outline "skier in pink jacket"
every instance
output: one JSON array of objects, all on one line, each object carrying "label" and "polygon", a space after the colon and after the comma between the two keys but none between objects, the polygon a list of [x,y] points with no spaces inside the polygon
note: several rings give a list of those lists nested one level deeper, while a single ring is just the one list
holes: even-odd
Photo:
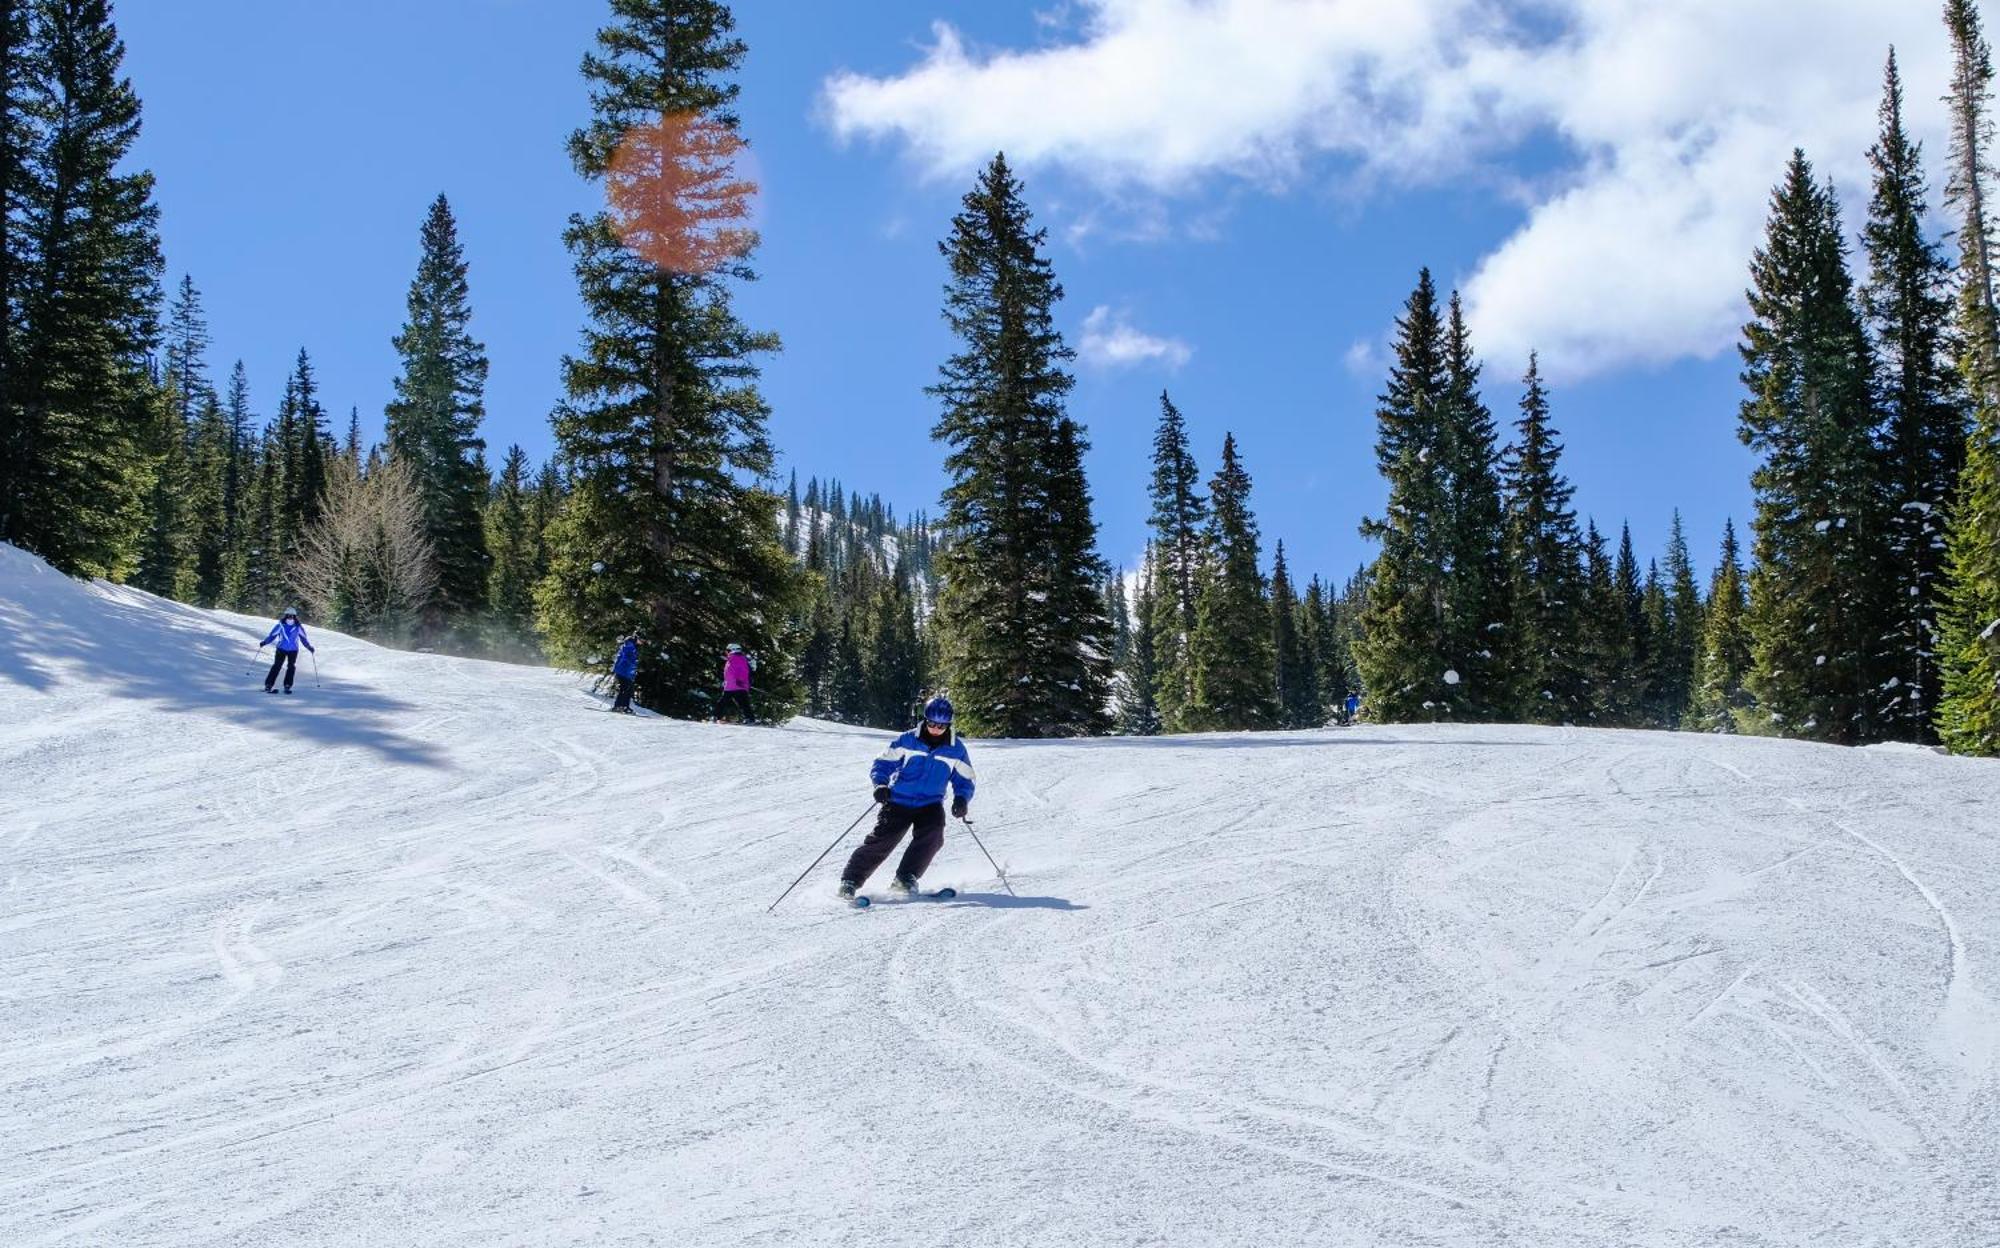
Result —
[{"label": "skier in pink jacket", "polygon": [[731,643],[728,647],[728,655],[725,663],[723,681],[723,695],[716,708],[716,716],[719,721],[731,706],[738,708],[741,722],[747,724],[754,722],[754,715],[750,699],[752,664],[740,645]]}]

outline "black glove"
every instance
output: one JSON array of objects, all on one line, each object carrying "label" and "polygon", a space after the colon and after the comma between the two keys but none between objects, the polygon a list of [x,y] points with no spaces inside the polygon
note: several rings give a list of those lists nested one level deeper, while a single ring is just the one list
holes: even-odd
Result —
[{"label": "black glove", "polygon": [[885,805],[889,803],[891,796],[891,788],[887,785],[878,785],[873,791],[873,796],[876,803],[880,805]]},{"label": "black glove", "polygon": [[966,799],[959,797],[954,799],[951,809],[952,816],[963,820],[967,817],[968,804]]}]

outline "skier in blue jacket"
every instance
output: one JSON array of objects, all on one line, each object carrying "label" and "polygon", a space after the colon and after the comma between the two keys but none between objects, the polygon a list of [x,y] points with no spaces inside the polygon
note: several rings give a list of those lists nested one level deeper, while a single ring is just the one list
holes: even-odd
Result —
[{"label": "skier in blue jacket", "polygon": [[889,855],[906,832],[915,831],[897,869],[893,888],[903,892],[916,892],[918,880],[942,847],[945,818],[944,799],[948,787],[952,794],[951,814],[964,819],[975,790],[975,777],[967,748],[952,730],[953,707],[945,697],[932,697],[924,707],[922,725],[896,739],[872,764],[870,774],[880,811],[873,831],[852,854],[842,875],[838,895],[850,899]]},{"label": "skier in blue jacket", "polygon": [[268,694],[273,693],[281,668],[283,669],[283,692],[289,696],[293,691],[297,654],[300,647],[316,653],[295,610],[287,608],[259,647],[275,644],[274,660],[264,681],[264,691]]},{"label": "skier in blue jacket", "polygon": [[612,710],[619,713],[633,714],[631,703],[635,689],[638,666],[638,646],[644,639],[635,633],[624,638],[614,660],[613,675],[617,684],[617,693]]}]

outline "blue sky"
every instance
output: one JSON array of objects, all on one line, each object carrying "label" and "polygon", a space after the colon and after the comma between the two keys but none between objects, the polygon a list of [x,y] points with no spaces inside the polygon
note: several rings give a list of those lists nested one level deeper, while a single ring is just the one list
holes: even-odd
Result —
[{"label": "blue sky", "polygon": [[[1083,352],[1072,409],[1091,431],[1090,471],[1106,557],[1129,564],[1144,543],[1146,451],[1164,387],[1188,417],[1206,473],[1232,430],[1250,468],[1267,545],[1282,537],[1296,570],[1342,577],[1371,556],[1355,525],[1383,499],[1371,452],[1383,335],[1421,265],[1468,291],[1495,414],[1511,421],[1528,346],[1544,350],[1579,506],[1611,531],[1628,517],[1643,556],[1659,552],[1672,508],[1682,508],[1699,564],[1711,561],[1725,516],[1747,517],[1749,456],[1736,440],[1735,320],[1765,194],[1797,142],[1843,185],[1853,225],[1884,47],[1899,41],[1920,127],[1932,126],[1944,59],[1930,6],[1828,0],[1810,32],[1793,30],[1784,0],[1691,0],[1667,18],[1574,1],[1413,0],[1393,19],[1340,0],[1117,0],[1013,5],[937,0],[821,5],[759,0],[737,7],[748,55],[740,107],[762,181],[760,279],[739,297],[744,319],[785,339],[764,378],[783,464],[882,494],[900,510],[933,505],[943,480],[925,387],[950,346],[939,319],[940,239],[979,154],[1004,145],[1018,160],[1067,293],[1061,325]],[[423,211],[440,190],[454,203],[471,268],[476,330],[492,357],[486,439],[546,455],[560,359],[583,323],[560,233],[566,214],[595,203],[562,149],[587,107],[577,65],[606,9],[590,0],[346,0],[341,4],[126,1],[117,14],[146,121],[137,157],[156,173],[170,280],[192,273],[208,304],[217,377],[240,356],[267,417],[298,347],[310,349],[337,426],[358,405],[365,430],[378,433]],[[1812,43],[1801,64],[1769,64],[1773,30]]]}]

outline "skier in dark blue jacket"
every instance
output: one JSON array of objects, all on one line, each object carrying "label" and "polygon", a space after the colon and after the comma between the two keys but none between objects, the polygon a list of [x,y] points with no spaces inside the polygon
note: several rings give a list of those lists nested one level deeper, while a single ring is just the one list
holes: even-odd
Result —
[{"label": "skier in dark blue jacket", "polygon": [[929,699],[919,728],[901,735],[873,762],[870,774],[880,811],[873,831],[852,854],[842,875],[838,895],[850,899],[894,849],[906,832],[915,831],[898,867],[893,887],[900,892],[916,892],[919,879],[942,847],[945,818],[944,798],[948,787],[952,795],[951,814],[964,819],[975,791],[975,776],[966,747],[952,729],[953,707],[945,697]]},{"label": "skier in dark blue jacket", "polygon": [[297,654],[301,646],[316,654],[316,650],[310,642],[295,610],[287,608],[259,647],[275,644],[276,649],[273,663],[264,681],[264,689],[267,694],[274,693],[281,668],[283,669],[283,692],[289,696],[293,691]]},{"label": "skier in dark blue jacket", "polygon": [[635,633],[623,639],[614,661],[613,674],[617,684],[617,693],[612,710],[619,713],[633,714],[631,703],[635,688],[638,669],[638,646],[644,639]]}]

